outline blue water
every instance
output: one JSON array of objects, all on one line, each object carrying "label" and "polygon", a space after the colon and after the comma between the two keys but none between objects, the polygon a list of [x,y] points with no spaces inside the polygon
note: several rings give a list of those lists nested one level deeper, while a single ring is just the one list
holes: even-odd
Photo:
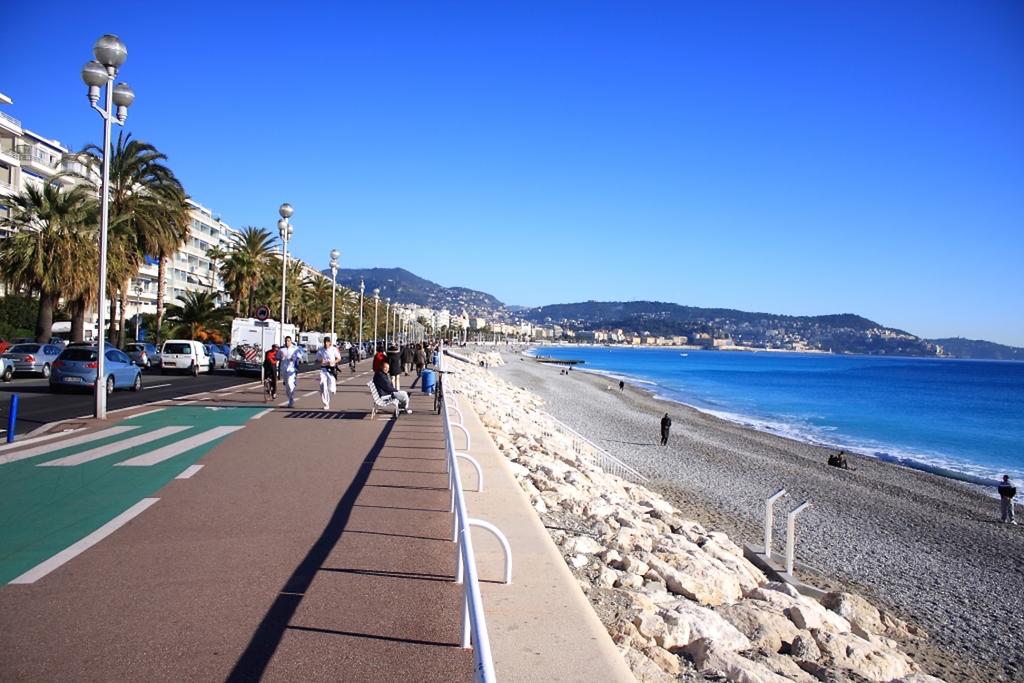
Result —
[{"label": "blue water", "polygon": [[1024,363],[855,356],[590,347],[547,347],[536,350],[538,355],[587,361],[580,369],[603,372],[646,384],[655,394],[755,428],[814,443],[835,446],[959,478],[986,483],[1007,472],[1016,480],[1024,479]]}]

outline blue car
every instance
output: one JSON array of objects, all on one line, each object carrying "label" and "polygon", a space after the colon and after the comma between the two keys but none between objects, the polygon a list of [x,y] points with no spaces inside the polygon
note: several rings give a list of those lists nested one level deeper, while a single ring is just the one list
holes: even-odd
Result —
[{"label": "blue car", "polygon": [[[49,380],[49,386],[52,392],[59,392],[69,387],[94,388],[98,362],[98,355],[96,346],[76,346],[65,349],[52,364]],[[104,369],[106,377],[106,390],[108,394],[119,388],[128,388],[134,391],[140,391],[142,387],[142,369],[137,365],[122,351],[116,348],[106,348]]]}]

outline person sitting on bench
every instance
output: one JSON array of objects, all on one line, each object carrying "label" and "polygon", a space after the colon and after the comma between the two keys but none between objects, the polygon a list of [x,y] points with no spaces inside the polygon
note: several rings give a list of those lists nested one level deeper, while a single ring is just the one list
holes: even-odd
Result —
[{"label": "person sitting on bench", "polygon": [[382,399],[394,398],[398,401],[400,410],[404,410],[408,415],[413,411],[409,408],[409,397],[407,392],[396,390],[388,375],[389,369],[389,363],[383,362],[380,369],[373,375],[373,381],[378,393]]}]

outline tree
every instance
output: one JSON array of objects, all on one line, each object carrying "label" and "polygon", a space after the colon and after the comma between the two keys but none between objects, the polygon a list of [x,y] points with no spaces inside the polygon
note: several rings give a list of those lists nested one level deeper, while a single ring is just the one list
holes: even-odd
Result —
[{"label": "tree", "polygon": [[0,268],[7,283],[39,292],[39,305],[34,336],[40,342],[48,341],[51,335],[54,309],[61,297],[74,302],[87,301],[95,289],[95,231],[97,212],[96,204],[85,189],[78,187],[65,191],[57,184],[48,184],[41,187],[29,186],[23,193],[3,200],[8,214],[0,220],[0,225],[16,230],[14,234],[0,242]]},{"label": "tree", "polygon": [[204,341],[215,337],[222,338],[226,321],[230,313],[229,309],[218,307],[216,294],[208,291],[189,291],[184,294],[181,304],[169,304],[166,309],[167,320],[173,327],[173,335]]},{"label": "tree", "polygon": [[[158,258],[157,319],[163,320],[167,258],[181,247],[188,240],[191,218],[184,188],[166,163],[167,157],[151,144],[134,139],[122,130],[111,150],[110,165],[110,228],[108,236],[108,263],[117,273],[116,288],[120,304],[119,343],[123,346],[127,303],[131,280],[137,273],[146,255]],[[98,145],[88,145],[83,150],[95,167],[101,164],[102,150]],[[111,287],[111,339],[114,331],[113,296],[115,289]],[[94,180],[98,174],[90,173],[87,179]]]},{"label": "tree", "polygon": [[277,262],[280,271],[280,261],[276,261],[274,245],[275,239],[267,229],[247,226],[232,236],[232,245],[227,257],[221,265],[221,272],[225,287],[234,301],[234,308],[236,315],[241,315],[244,300],[246,317],[251,317],[255,305],[254,298],[257,290],[267,277],[273,262]]}]

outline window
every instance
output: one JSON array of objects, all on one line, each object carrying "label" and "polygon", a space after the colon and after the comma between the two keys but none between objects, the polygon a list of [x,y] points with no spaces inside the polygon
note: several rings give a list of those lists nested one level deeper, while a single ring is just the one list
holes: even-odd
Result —
[{"label": "window", "polygon": [[77,362],[91,362],[97,360],[97,351],[94,349],[78,347],[74,347],[65,350],[60,357],[61,360]]},{"label": "window", "polygon": [[191,355],[191,345],[184,343],[173,343],[169,342],[164,344],[163,354],[168,354]]}]

